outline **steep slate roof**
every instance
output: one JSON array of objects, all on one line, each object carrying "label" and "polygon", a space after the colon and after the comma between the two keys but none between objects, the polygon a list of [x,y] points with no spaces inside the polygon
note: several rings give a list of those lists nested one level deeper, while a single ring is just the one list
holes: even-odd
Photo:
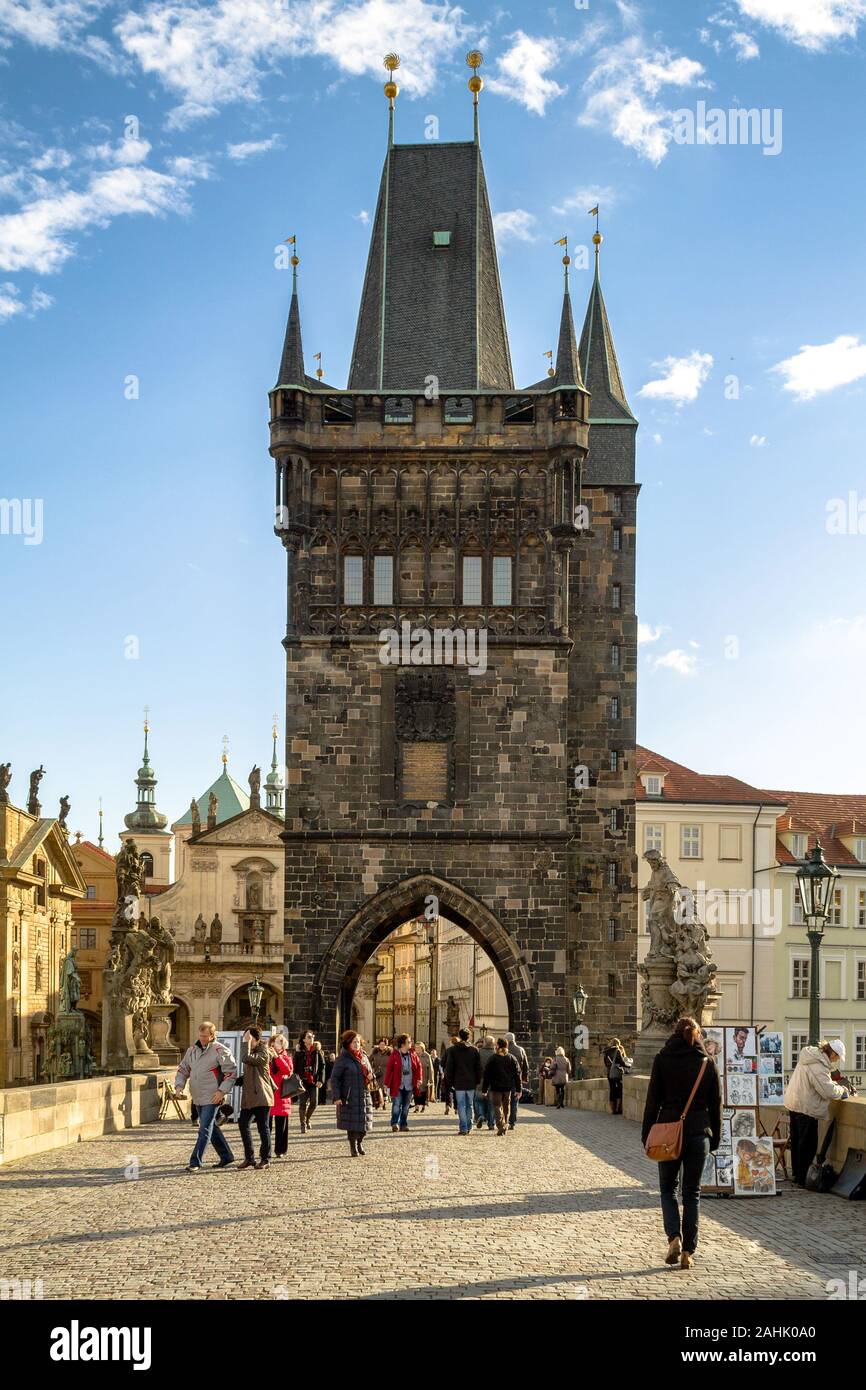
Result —
[{"label": "steep slate roof", "polygon": [[[670,803],[718,803],[722,804],[785,805],[785,795],[763,791],[734,777],[723,775],[701,774],[641,746],[636,747],[636,800],[659,804]],[[640,773],[646,771],[665,772],[662,797],[648,796],[640,780]]]},{"label": "steep slate roof", "polygon": [[[441,390],[513,389],[513,378],[490,209],[480,149],[474,142],[391,145],[382,174],[349,377],[349,390],[423,390],[427,376],[437,376]],[[450,232],[450,246],[434,248],[433,231]]]},{"label": "steep slate roof", "polygon": [[586,313],[579,348],[579,358],[585,384],[590,393],[590,423],[599,422],[621,421],[632,424],[636,422],[627,402],[599,278],[599,257],[596,253],[594,278]]},{"label": "steep slate roof", "polygon": [[298,387],[306,387],[307,378],[305,373],[301,332],[300,315],[296,284],[292,294],[283,347],[277,379],[277,385],[290,385]]},{"label": "steep slate roof", "polygon": [[583,386],[584,382],[582,376],[569,292],[567,286],[563,298],[559,336],[555,366],[555,377],[550,379],[552,388],[570,385]]}]

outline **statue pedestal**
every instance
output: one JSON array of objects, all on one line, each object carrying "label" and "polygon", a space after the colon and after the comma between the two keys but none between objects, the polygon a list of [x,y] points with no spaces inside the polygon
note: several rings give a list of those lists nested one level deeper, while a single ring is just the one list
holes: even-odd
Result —
[{"label": "statue pedestal", "polygon": [[699,1021],[703,1029],[713,1026],[716,1013],[722,996],[719,992],[712,991],[708,996],[705,1003],[701,1010]]},{"label": "statue pedestal", "polygon": [[150,1023],[151,1047],[158,1057],[162,1066],[176,1066],[180,1059],[180,1051],[171,1036],[172,1016],[177,1006],[170,1003],[154,1003],[150,1009]]},{"label": "statue pedestal", "polygon": [[158,1054],[150,1050],[144,1040],[134,1038],[132,1017],[119,1009],[113,996],[114,972],[107,968],[103,973],[102,1069],[109,1073],[147,1071],[158,1070],[161,1064]]},{"label": "statue pedestal", "polygon": [[638,969],[644,980],[644,988],[642,992],[642,1013],[644,1025],[636,1040],[634,1061],[636,1072],[650,1073],[654,1057],[669,1037],[679,1010],[674,1007],[670,987],[676,977],[676,966],[674,960],[668,957],[648,956]]},{"label": "statue pedestal", "polygon": [[85,1018],[81,1011],[74,1010],[58,1014],[49,1035],[51,1051],[48,1061],[48,1071],[54,1081],[85,1078],[87,1072],[87,1042]]}]

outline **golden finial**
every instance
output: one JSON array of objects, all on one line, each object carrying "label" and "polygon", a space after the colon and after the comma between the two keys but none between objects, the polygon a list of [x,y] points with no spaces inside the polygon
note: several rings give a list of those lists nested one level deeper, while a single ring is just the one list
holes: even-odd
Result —
[{"label": "golden finial", "polygon": [[321,365],[322,353],[318,351],[318,353],[313,354],[314,358],[319,364],[316,370],[316,375],[319,380],[321,380],[323,376],[323,370]]},{"label": "golden finial", "polygon": [[276,739],[278,734],[278,716],[276,713],[273,715],[272,734],[273,739]]},{"label": "golden finial", "polygon": [[553,353],[552,350],[546,350],[543,355],[548,359],[550,364],[547,373],[549,377],[555,376],[555,370],[552,364]]},{"label": "golden finial", "polygon": [[228,759],[228,752],[229,740],[226,734],[222,739],[222,745],[223,749],[222,758],[222,762],[224,769],[227,767]]},{"label": "golden finial", "polygon": [[478,98],[484,84],[482,79],[478,73],[478,68],[482,65],[483,56],[479,50],[472,50],[466,56],[466,62],[472,71],[472,75],[468,81],[468,86],[473,95],[474,125],[474,137],[477,144],[478,138]]},{"label": "golden finial", "polygon": [[147,733],[149,732],[149,706],[145,704],[144,709],[144,732]]},{"label": "golden finial", "polygon": [[384,59],[384,66],[388,71],[390,75],[389,79],[384,85],[384,93],[389,102],[389,109],[393,111],[395,99],[399,92],[399,88],[393,77],[394,72],[400,67],[400,57],[395,53],[388,53]]}]

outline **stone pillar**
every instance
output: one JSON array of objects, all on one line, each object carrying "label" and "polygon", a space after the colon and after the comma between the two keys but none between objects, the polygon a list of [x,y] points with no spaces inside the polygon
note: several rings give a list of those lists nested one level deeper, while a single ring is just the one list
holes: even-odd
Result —
[{"label": "stone pillar", "polygon": [[176,1005],[171,1003],[154,1003],[150,1009],[151,1049],[156,1052],[161,1066],[176,1066],[180,1059],[180,1051],[171,1035],[172,1025],[172,1018]]},{"label": "stone pillar", "polygon": [[674,1004],[669,988],[676,978],[676,966],[673,958],[648,955],[643,965],[638,968],[644,980],[642,991],[642,1010],[643,1026],[636,1040],[634,1061],[636,1073],[649,1073],[654,1058],[669,1036],[680,1011]]}]

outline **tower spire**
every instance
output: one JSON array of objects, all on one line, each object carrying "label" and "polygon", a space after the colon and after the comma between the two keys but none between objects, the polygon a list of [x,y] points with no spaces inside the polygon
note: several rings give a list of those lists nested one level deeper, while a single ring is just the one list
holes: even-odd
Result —
[{"label": "tower spire", "polygon": [[479,145],[479,94],[483,87],[484,83],[477,70],[482,65],[483,56],[479,50],[471,50],[466,57],[466,63],[473,72],[468,82],[468,86],[473,95],[473,136],[475,145]]},{"label": "tower spire", "polygon": [[569,386],[577,388],[583,387],[578,351],[570,298],[569,275],[570,257],[568,253],[568,236],[564,235],[555,244],[564,248],[562,260],[564,275],[563,300],[556,357],[555,376],[557,387]]},{"label": "tower spire", "polygon": [[[150,729],[149,720],[149,706],[144,707],[144,747],[142,761],[135,780],[137,791],[137,802],[135,810],[124,817],[124,822],[129,830],[142,830],[163,829],[167,823],[167,816],[158,811],[155,800],[155,791],[157,779],[149,758],[148,738]],[[100,845],[102,834],[102,808],[100,799]]]},{"label": "tower spire", "polygon": [[[579,346],[579,363],[585,384],[590,393],[590,423],[635,422],[626,397],[600,282],[600,249],[603,239],[602,235],[597,229],[592,238],[595,249],[594,277]],[[598,207],[590,211],[598,218]]]},{"label": "tower spire", "polygon": [[292,293],[288,318],[278,376],[277,385],[302,387],[306,386],[297,285],[297,268],[299,264],[296,235],[286,238],[286,244],[292,247],[291,263],[292,267]]},{"label": "tower spire", "polygon": [[283,809],[283,794],[284,788],[280,776],[277,758],[277,748],[278,718],[275,712],[273,719],[272,732],[272,753],[271,770],[265,780],[265,788],[266,798],[265,809],[275,813],[281,813]]},{"label": "tower spire", "polygon": [[103,848],[104,843],[103,822],[103,815],[102,798],[100,795],[98,802],[99,831],[98,838],[98,844],[99,848]]}]

